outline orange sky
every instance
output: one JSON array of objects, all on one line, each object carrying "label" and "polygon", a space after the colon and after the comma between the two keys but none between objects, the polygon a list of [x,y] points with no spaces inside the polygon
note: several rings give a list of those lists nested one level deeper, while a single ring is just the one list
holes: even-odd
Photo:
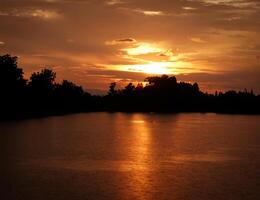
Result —
[{"label": "orange sky", "polygon": [[52,68],[57,72],[59,80],[68,79],[89,89],[98,89],[105,90],[110,82],[118,81],[122,83],[132,81],[141,81],[150,74],[175,74],[179,80],[198,82],[204,91],[214,92],[214,90],[241,89],[248,88],[260,93],[260,0],[18,0],[0,0],[0,54],[8,53],[19,56],[19,63],[27,75],[44,67]]}]

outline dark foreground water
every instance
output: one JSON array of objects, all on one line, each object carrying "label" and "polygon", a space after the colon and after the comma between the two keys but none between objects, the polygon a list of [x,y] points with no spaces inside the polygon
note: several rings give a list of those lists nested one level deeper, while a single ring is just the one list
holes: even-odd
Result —
[{"label": "dark foreground water", "polygon": [[260,116],[225,115],[207,114],[177,114],[167,115],[153,114],[91,113],[12,122],[0,122],[0,156],[1,161],[0,172],[0,200],[70,200],[129,199],[166,200],[184,199],[191,200],[231,200],[260,199]]}]

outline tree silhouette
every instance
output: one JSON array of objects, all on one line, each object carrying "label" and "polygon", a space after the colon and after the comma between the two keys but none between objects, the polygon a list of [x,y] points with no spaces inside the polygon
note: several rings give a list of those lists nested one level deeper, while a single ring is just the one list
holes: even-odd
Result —
[{"label": "tree silhouette", "polygon": [[260,114],[260,96],[246,90],[240,91],[215,92],[215,94],[210,94],[200,91],[199,85],[195,83],[178,82],[175,76],[171,76],[165,75],[148,77],[144,80],[146,84],[139,83],[135,85],[134,83],[129,83],[122,89],[117,89],[117,83],[114,82],[110,84],[108,94],[104,96],[93,96],[83,90],[83,88],[68,80],[64,80],[60,83],[55,82],[56,73],[50,69],[43,69],[39,72],[33,72],[28,82],[23,78],[23,70],[17,66],[17,58],[9,55],[2,55],[0,58],[0,119],[41,116],[75,112],[96,111],[121,111],[132,112],[136,111],[149,112],[200,112],[233,113]]},{"label": "tree silhouette", "polygon": [[125,85],[125,89],[123,91],[124,94],[127,95],[132,95],[134,93],[135,89],[135,87],[133,83],[129,83],[126,87]]},{"label": "tree silhouette", "polygon": [[85,93],[84,92],[81,86],[78,86],[72,82],[65,80],[63,80],[62,84],[57,84],[56,87],[55,91],[59,97],[66,98],[80,97],[81,96]]},{"label": "tree silhouette", "polygon": [[0,87],[2,92],[7,93],[6,95],[14,94],[18,92],[19,94],[23,88],[24,88],[26,84],[26,80],[24,80],[23,75],[23,70],[17,66],[17,60],[18,58],[14,56],[14,57],[11,56],[7,54],[6,55],[0,56],[0,76],[1,74],[0,81]]},{"label": "tree silhouette", "polygon": [[116,87],[116,83],[114,82],[112,82],[109,87],[109,89],[108,94],[112,96],[117,94]]},{"label": "tree silhouette", "polygon": [[37,72],[32,74],[30,78],[29,86],[31,90],[35,93],[39,94],[44,95],[52,93],[55,87],[55,86],[54,82],[57,74],[50,69],[44,69],[40,71],[42,72]]},{"label": "tree silhouette", "polygon": [[23,113],[23,112],[25,105],[24,105],[26,93],[26,81],[23,77],[23,70],[17,66],[17,57],[13,57],[7,54],[6,55],[0,56],[0,96],[1,94],[0,101],[0,119],[3,118],[9,118],[19,113]]}]

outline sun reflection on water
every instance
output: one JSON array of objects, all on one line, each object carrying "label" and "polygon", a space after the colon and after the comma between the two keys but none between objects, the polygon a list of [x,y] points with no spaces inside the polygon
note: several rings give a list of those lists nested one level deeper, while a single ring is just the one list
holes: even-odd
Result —
[{"label": "sun reflection on water", "polygon": [[127,157],[132,159],[128,164],[130,177],[127,183],[130,190],[134,192],[132,195],[138,199],[146,197],[149,199],[149,192],[152,188],[151,182],[152,172],[150,160],[151,160],[151,139],[150,130],[146,120],[143,115],[134,114],[131,118],[129,125],[129,129],[128,136],[131,136],[131,142],[129,146],[131,149],[126,153],[128,153]]}]

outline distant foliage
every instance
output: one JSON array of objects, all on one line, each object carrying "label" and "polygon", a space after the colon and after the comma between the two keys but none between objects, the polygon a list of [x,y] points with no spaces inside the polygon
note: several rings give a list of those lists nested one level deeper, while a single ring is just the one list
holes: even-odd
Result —
[{"label": "distant foliage", "polygon": [[148,83],[145,87],[142,83],[138,83],[136,86],[132,83],[127,84],[124,89],[116,89],[116,83],[111,83],[109,90],[108,95],[104,97],[107,110],[118,111],[127,111],[131,112],[135,111],[154,112],[205,112],[238,113],[242,113],[253,114],[260,113],[260,96],[255,95],[252,91],[248,92],[247,90],[238,92],[234,91],[228,91],[224,93],[220,92],[216,92],[215,95],[201,92],[197,83],[192,84],[184,82],[178,82],[175,76],[161,75],[163,76],[156,76],[148,77],[144,80]]}]

